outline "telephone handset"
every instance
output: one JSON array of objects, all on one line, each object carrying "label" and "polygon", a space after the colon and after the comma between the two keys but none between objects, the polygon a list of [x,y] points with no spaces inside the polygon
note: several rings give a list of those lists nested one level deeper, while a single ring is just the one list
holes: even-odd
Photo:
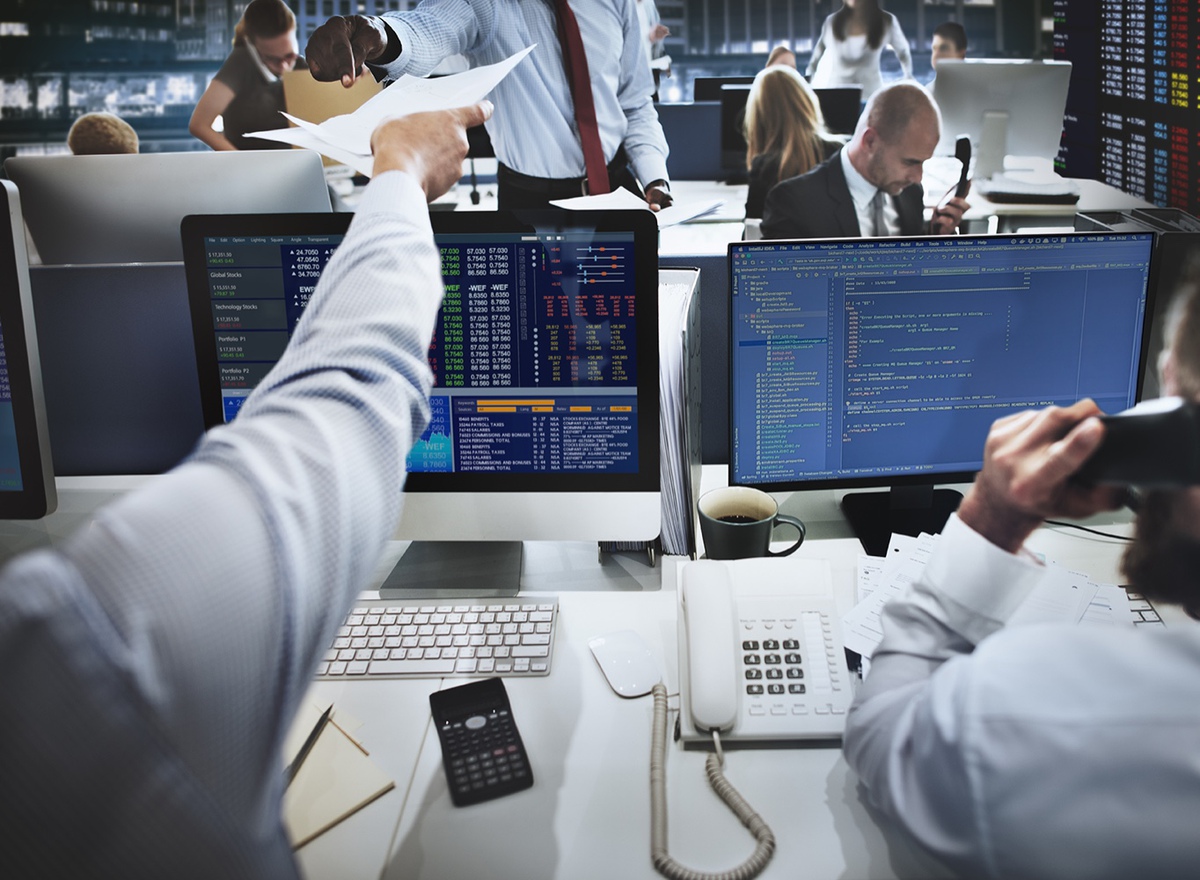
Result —
[{"label": "telephone handset", "polygon": [[840,623],[831,595],[829,564],[825,560],[793,559],[700,560],[686,564],[681,572],[679,630],[681,693],[681,733],[685,740],[707,740],[715,728],[725,743],[739,739],[772,740],[840,738],[853,694],[840,635]]}]

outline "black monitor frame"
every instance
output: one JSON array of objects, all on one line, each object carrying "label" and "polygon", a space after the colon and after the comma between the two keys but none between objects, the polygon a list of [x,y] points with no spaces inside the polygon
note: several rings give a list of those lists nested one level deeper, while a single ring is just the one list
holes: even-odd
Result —
[{"label": "black monitor frame", "polygon": [[11,181],[0,180],[0,253],[0,322],[11,397],[21,489],[0,491],[0,519],[39,519],[54,511],[57,501],[40,371],[40,364],[32,305],[26,240],[17,188]]},{"label": "black monitor frame", "polygon": [[[728,387],[730,405],[728,482],[732,485],[747,485],[768,492],[815,490],[822,489],[849,490],[883,488],[887,491],[868,493],[849,491],[839,500],[842,512],[870,555],[883,556],[893,532],[913,535],[939,532],[962,498],[958,491],[934,486],[972,482],[978,470],[951,470],[913,475],[883,474],[861,477],[844,476],[772,482],[743,482],[736,479],[734,470],[735,428],[733,394],[737,315],[733,291],[734,253],[743,248],[758,249],[790,244],[814,244],[820,240],[794,241],[735,242],[729,245],[727,261],[730,279],[729,316],[730,352]],[[1157,236],[1151,234],[1152,246],[1135,383],[1135,401],[1141,401],[1151,337],[1151,317],[1155,309],[1155,294],[1161,269]],[[1071,236],[1129,237],[1132,233],[1065,232],[1054,235]],[[830,244],[888,242],[897,240],[862,238],[845,240],[827,239]],[[975,235],[954,237],[956,242],[968,245],[974,240],[990,240],[996,236]]]},{"label": "black monitor frame", "polygon": [[[660,392],[658,373],[659,346],[657,296],[657,222],[650,211],[570,211],[554,209],[545,211],[433,212],[429,216],[435,234],[509,233],[519,228],[543,234],[582,228],[600,234],[608,232],[634,232],[636,252],[653,255],[635,265],[638,306],[637,362],[639,366],[638,410],[653,420],[653,430],[639,430],[638,472],[606,474],[601,477],[605,491],[660,491],[660,441],[658,427]],[[206,429],[225,423],[203,248],[205,237],[255,235],[269,231],[274,235],[344,235],[354,214],[310,214],[226,215],[192,215],[184,218],[181,225],[202,409]],[[598,475],[570,473],[410,473],[406,477],[405,492],[578,492],[598,489]]]}]

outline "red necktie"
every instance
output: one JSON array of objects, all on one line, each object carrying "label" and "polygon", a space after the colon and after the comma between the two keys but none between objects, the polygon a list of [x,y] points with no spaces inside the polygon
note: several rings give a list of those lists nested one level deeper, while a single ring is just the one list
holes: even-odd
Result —
[{"label": "red necktie", "polygon": [[555,0],[559,36],[565,68],[572,96],[585,164],[589,195],[596,195],[610,192],[610,185],[597,123],[586,56],[577,20],[566,0]]}]

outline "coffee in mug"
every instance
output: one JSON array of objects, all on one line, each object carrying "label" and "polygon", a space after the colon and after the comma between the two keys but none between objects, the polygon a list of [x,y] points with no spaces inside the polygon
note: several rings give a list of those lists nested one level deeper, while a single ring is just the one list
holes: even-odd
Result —
[{"label": "coffee in mug", "polygon": [[[701,533],[705,548],[705,555],[711,559],[734,559],[769,556],[787,556],[794,552],[803,542],[806,530],[803,522],[797,518],[779,513],[778,505],[769,494],[753,488],[735,486],[712,490],[701,497],[698,505]],[[778,524],[793,527],[799,533],[793,544],[781,551],[771,552],[770,547],[773,530]]]}]

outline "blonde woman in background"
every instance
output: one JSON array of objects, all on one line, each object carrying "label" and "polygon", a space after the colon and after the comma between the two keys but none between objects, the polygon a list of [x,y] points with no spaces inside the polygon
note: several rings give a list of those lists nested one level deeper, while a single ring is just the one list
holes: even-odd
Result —
[{"label": "blonde woman in background", "polygon": [[767,193],[778,181],[806,173],[840,150],[843,142],[827,132],[816,94],[796,69],[781,64],[763,69],[756,77],[747,100],[745,115],[744,132],[747,143],[747,167],[749,171],[749,186],[746,217],[761,218]]},{"label": "blonde woman in background", "polygon": [[[287,144],[245,137],[245,133],[287,127],[287,120],[279,113],[286,108],[281,78],[284,72],[308,67],[298,53],[295,15],[282,0],[251,0],[235,28],[234,48],[198,102],[189,123],[189,132],[215,150],[289,148]],[[223,118],[223,132],[213,128],[217,117]]]}]

